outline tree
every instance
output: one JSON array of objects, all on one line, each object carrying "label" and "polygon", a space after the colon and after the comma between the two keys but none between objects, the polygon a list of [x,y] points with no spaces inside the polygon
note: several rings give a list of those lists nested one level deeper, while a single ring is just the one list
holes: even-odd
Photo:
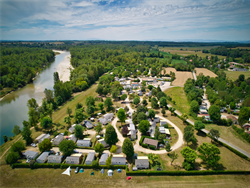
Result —
[{"label": "tree", "polygon": [[165,107],[163,107],[161,111],[161,112],[163,115],[164,117],[166,113]]},{"label": "tree", "polygon": [[133,101],[134,104],[137,105],[140,103],[140,98],[139,97],[135,97]]},{"label": "tree", "polygon": [[95,107],[91,105],[90,105],[88,106],[87,107],[86,111],[88,115],[89,113],[90,115],[94,113],[95,111]]},{"label": "tree", "polygon": [[127,94],[123,94],[121,97],[121,101],[122,99],[123,101],[127,98]]},{"label": "tree", "polygon": [[134,155],[134,148],[132,143],[130,139],[128,138],[126,138],[123,143],[122,147],[122,151],[125,155],[126,153],[127,158],[132,158]]},{"label": "tree", "polygon": [[104,104],[103,103],[99,103],[98,106],[99,107],[102,112],[104,108]]},{"label": "tree", "polygon": [[147,100],[144,99],[142,102],[143,105],[146,106],[148,105]]},{"label": "tree", "polygon": [[47,112],[52,120],[53,109],[53,105],[54,104],[51,103],[47,104],[47,105],[46,109],[47,107]]},{"label": "tree", "polygon": [[242,125],[248,121],[250,116],[250,107],[244,107],[240,109],[239,118],[238,118],[240,126],[241,125]]},{"label": "tree", "polygon": [[174,107],[170,107],[169,109],[171,113],[171,115],[174,114],[174,113],[176,109]]},{"label": "tree", "polygon": [[[34,126],[35,127],[37,125],[39,117],[38,113],[35,109],[30,107],[28,112],[29,118],[29,124],[33,127]],[[49,111],[50,113],[52,112],[50,111]]]},{"label": "tree", "polygon": [[235,102],[230,102],[229,107],[230,105],[230,109],[235,109],[236,107],[236,106]]},{"label": "tree", "polygon": [[71,110],[68,106],[66,112],[69,116],[71,116],[72,110],[72,108]]},{"label": "tree", "polygon": [[59,150],[63,153],[64,156],[68,156],[72,154],[76,146],[74,142],[75,141],[69,140],[62,140],[64,141],[60,142],[59,146]]},{"label": "tree", "polygon": [[114,89],[112,92],[112,98],[116,100],[118,97],[119,93],[118,89]]},{"label": "tree", "polygon": [[[167,96],[164,92],[160,91],[158,93],[158,87],[157,90],[157,94],[156,95],[158,100],[162,99],[160,98],[165,98],[166,99]],[[166,102],[167,101],[165,101],[165,102]]]},{"label": "tree", "polygon": [[12,164],[16,162],[20,157],[21,156],[17,153],[19,152],[11,152],[7,155],[6,159],[6,163],[8,164]]},{"label": "tree", "polygon": [[46,138],[47,139],[45,139],[40,143],[39,143],[38,147],[40,152],[49,151],[50,151],[51,148],[52,150],[52,144],[50,140]]},{"label": "tree", "polygon": [[49,129],[52,128],[52,119],[49,117],[44,117],[41,122],[41,126],[45,129]]},{"label": "tree", "polygon": [[138,105],[137,109],[137,113],[143,112],[146,113],[147,112],[147,108],[145,106],[139,105]]},{"label": "tree", "polygon": [[84,106],[82,104],[78,102],[76,105],[75,110],[80,109]]},{"label": "tree", "polygon": [[27,103],[28,108],[34,108],[36,111],[38,107],[39,106],[34,98],[32,98],[28,100]]},{"label": "tree", "polygon": [[73,128],[75,128],[75,136],[79,139],[81,139],[83,136],[83,127],[81,125],[77,125]]},{"label": "tree", "polygon": [[84,120],[84,116],[81,109],[77,109],[75,112],[74,116],[75,122],[75,123],[79,123],[83,121]]},{"label": "tree", "polygon": [[97,152],[99,155],[100,156],[103,152],[105,148],[104,147],[102,143],[97,143],[94,148],[95,152]]},{"label": "tree", "polygon": [[187,114],[185,113],[184,112],[181,116],[181,117],[183,121],[183,123],[186,122],[186,121],[188,118]]},{"label": "tree", "polygon": [[184,157],[185,161],[192,163],[194,163],[196,158],[197,158],[197,153],[189,147],[184,147],[181,152],[182,156]]},{"label": "tree", "polygon": [[116,145],[112,145],[110,149],[110,153],[116,153],[117,151],[117,146]]},{"label": "tree", "polygon": [[139,124],[138,128],[143,135],[145,135],[149,129],[150,125],[149,121],[147,120],[142,120]]},{"label": "tree", "polygon": [[23,138],[26,142],[26,145],[28,145],[32,143],[33,141],[31,137],[31,131],[28,127],[24,127],[22,132],[21,133]]},{"label": "tree", "polygon": [[168,142],[165,146],[165,150],[168,152],[172,151],[171,150],[171,146]]},{"label": "tree", "polygon": [[98,86],[96,90],[96,94],[97,93],[100,95],[104,94],[103,93],[103,86],[100,84],[98,84]]},{"label": "tree", "polygon": [[117,116],[121,122],[121,126],[123,121],[124,122],[126,118],[126,113],[124,109],[120,108],[117,113]]},{"label": "tree", "polygon": [[200,109],[199,103],[195,100],[193,100],[190,104],[190,114],[195,113],[197,114],[199,111],[199,107]]},{"label": "tree", "polygon": [[151,99],[151,106],[153,109],[157,109],[159,107],[157,99],[154,97]]},{"label": "tree", "polygon": [[100,122],[98,122],[96,127],[94,127],[94,129],[97,133],[98,134],[103,130],[102,125]]},{"label": "tree", "polygon": [[49,103],[53,103],[54,102],[54,98],[53,91],[49,89],[45,88],[44,92],[46,101]]},{"label": "tree", "polygon": [[72,125],[71,124],[71,117],[70,116],[66,116],[65,118],[64,116],[64,122],[69,125],[68,126]]},{"label": "tree", "polygon": [[137,115],[137,120],[139,123],[143,120],[146,120],[147,119],[147,115],[143,112],[139,112]]},{"label": "tree", "polygon": [[14,135],[18,135],[21,131],[19,126],[17,125],[15,125],[12,131],[12,132]]},{"label": "tree", "polygon": [[153,118],[155,117],[155,111],[152,109],[151,108],[148,112],[148,117],[152,119]]},{"label": "tree", "polygon": [[121,132],[123,135],[123,136],[127,136],[127,135],[129,132],[128,128],[126,127],[128,126],[123,126]]},{"label": "tree", "polygon": [[112,125],[108,125],[106,128],[105,138],[104,139],[107,144],[111,145],[115,145],[118,141],[117,134],[113,126]]},{"label": "tree", "polygon": [[86,98],[85,105],[87,106],[92,105],[90,106],[95,106],[95,100],[93,96],[90,96]]},{"label": "tree", "polygon": [[168,156],[172,159],[171,164],[171,166],[174,161],[175,160],[178,158],[178,154],[177,154],[174,152],[172,153]]},{"label": "tree", "polygon": [[218,130],[212,129],[211,129],[209,133],[210,134],[212,138],[217,140],[220,136],[220,134]]},{"label": "tree", "polygon": [[163,107],[167,107],[167,99],[165,97],[161,97],[160,100],[160,105]]},{"label": "tree", "polygon": [[112,110],[112,104],[113,106],[112,100],[108,97],[107,97],[104,103],[104,104],[107,108],[107,112],[108,111]]},{"label": "tree", "polygon": [[23,124],[24,127],[29,127],[29,122],[28,122],[24,120],[22,124]]},{"label": "tree", "polygon": [[25,145],[22,141],[18,141],[11,146],[11,150],[14,152],[18,152],[20,154],[22,153],[20,152],[26,149],[25,146]]},{"label": "tree", "polygon": [[218,122],[221,117],[220,109],[219,106],[215,105],[214,105],[210,106],[210,107],[208,111],[209,115],[210,115],[210,119],[215,122]]},{"label": "tree", "polygon": [[153,85],[148,85],[148,89],[151,91],[154,87]]},{"label": "tree", "polygon": [[189,142],[192,141],[193,143],[197,142],[197,141],[194,135],[193,131],[184,131],[184,139],[187,143],[187,146]]},{"label": "tree", "polygon": [[205,124],[204,124],[200,121],[195,121],[194,126],[196,130],[200,131],[200,130],[205,128]]},{"label": "tree", "polygon": [[246,75],[243,74],[239,75],[239,79],[238,77],[239,81],[241,81],[241,82],[245,80],[245,76]]},{"label": "tree", "polygon": [[59,82],[59,76],[58,72],[54,72],[53,77],[54,75],[54,82],[55,84],[58,80]]},{"label": "tree", "polygon": [[201,155],[198,155],[202,160],[208,164],[208,166],[213,167],[213,168],[217,166],[219,161],[221,157],[219,156],[220,152],[219,148],[216,146],[210,143],[202,143],[202,145],[200,145],[197,149],[200,154]]}]

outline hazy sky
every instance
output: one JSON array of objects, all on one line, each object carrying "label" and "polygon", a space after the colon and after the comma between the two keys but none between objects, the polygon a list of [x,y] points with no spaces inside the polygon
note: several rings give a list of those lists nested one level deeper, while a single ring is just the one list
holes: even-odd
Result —
[{"label": "hazy sky", "polygon": [[148,0],[86,0],[82,1],[60,0],[0,0],[0,40],[89,40],[93,39],[108,40],[169,40],[167,41],[194,40],[200,39],[207,40],[224,40],[229,41],[246,40],[250,40],[250,0],[236,0],[232,1],[226,0]]}]

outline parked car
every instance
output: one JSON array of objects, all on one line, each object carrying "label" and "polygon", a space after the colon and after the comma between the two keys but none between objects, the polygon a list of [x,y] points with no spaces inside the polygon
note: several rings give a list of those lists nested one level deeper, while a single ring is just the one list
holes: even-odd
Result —
[{"label": "parked car", "polygon": [[28,163],[32,160],[28,159],[27,158],[26,163]]},{"label": "parked car", "polygon": [[75,149],[74,148],[74,153],[79,153],[79,151]]},{"label": "parked car", "polygon": [[79,170],[79,168],[78,166],[75,170],[75,174],[77,174]]},{"label": "parked car", "polygon": [[31,146],[36,147],[38,146],[34,143],[32,143]]},{"label": "parked car", "polygon": [[56,155],[60,155],[60,152],[56,152],[55,156]]}]

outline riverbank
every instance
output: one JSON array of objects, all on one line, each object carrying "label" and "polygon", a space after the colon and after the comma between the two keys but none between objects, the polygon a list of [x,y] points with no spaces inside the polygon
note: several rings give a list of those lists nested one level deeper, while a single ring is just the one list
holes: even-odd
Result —
[{"label": "riverbank", "polygon": [[73,68],[70,62],[71,56],[72,55],[67,55],[67,57],[66,55],[61,63],[60,61],[60,63],[57,67],[56,69],[59,75],[59,79],[64,82],[69,81],[70,81],[70,72]]}]

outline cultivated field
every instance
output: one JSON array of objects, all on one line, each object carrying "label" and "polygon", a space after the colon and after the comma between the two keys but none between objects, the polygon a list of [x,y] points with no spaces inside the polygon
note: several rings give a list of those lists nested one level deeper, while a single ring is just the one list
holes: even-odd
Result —
[{"label": "cultivated field", "polygon": [[[166,68],[162,68],[165,69],[165,74],[170,74],[170,72],[172,72],[176,73],[177,72],[175,68],[171,68],[170,67]],[[162,70],[161,74],[164,74],[164,70]]]},{"label": "cultivated field", "polygon": [[245,75],[245,79],[248,79],[246,78],[250,77],[250,71],[247,72],[243,71],[225,71],[226,74],[229,79],[234,80],[238,79],[239,75],[244,74]]},{"label": "cultivated field", "polygon": [[200,76],[198,75],[202,73],[204,76],[217,77],[217,75],[211,71],[205,68],[195,68],[196,74],[196,76]]}]

